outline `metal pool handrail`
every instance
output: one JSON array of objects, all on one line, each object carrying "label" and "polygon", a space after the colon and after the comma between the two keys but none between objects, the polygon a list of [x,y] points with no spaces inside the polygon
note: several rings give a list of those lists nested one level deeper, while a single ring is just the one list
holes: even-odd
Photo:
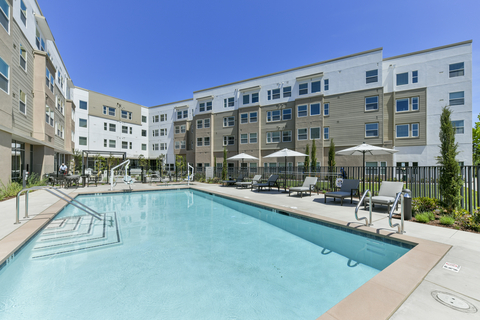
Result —
[{"label": "metal pool handrail", "polygon": [[[389,213],[389,226],[393,228],[398,226],[398,230],[397,233],[402,234],[405,232],[404,229],[404,194],[403,192],[399,192],[396,197],[394,202]],[[392,224],[392,219],[393,213],[400,199],[401,199],[401,224],[397,223],[393,225]]]},{"label": "metal pool handrail", "polygon": [[[102,221],[102,219],[99,213],[82,203],[69,196],[69,195],[52,186],[37,186],[29,188],[23,189],[17,194],[16,199],[16,220],[15,224],[19,224],[20,197],[23,192],[26,192],[25,201],[25,214],[24,218],[29,218],[28,213],[28,197],[29,191],[36,190],[44,190],[74,206],[92,216]],[[66,197],[63,197],[49,189],[53,189]],[[80,207],[83,206],[84,208]]]},{"label": "metal pool handrail", "polygon": [[[355,211],[355,216],[356,220],[360,221],[361,220],[366,220],[365,223],[366,226],[372,226],[372,197],[371,192],[368,188],[364,193],[357,205]],[[364,200],[368,192],[369,196],[369,219],[366,217],[364,217],[358,218],[358,211],[360,207]]]}]

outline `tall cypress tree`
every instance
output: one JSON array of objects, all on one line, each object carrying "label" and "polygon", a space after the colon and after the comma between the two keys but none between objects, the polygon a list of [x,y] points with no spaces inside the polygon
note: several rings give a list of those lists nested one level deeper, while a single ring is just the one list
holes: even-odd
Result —
[{"label": "tall cypress tree", "polygon": [[222,175],[222,180],[227,180],[227,151],[225,147],[224,150],[223,160]]},{"label": "tall cypress tree", "polygon": [[311,164],[312,172],[316,172],[316,165],[317,161],[316,154],[316,145],[315,140],[314,138],[312,143],[311,160]]},{"label": "tall cypress tree", "polygon": [[309,150],[309,146],[307,143],[306,148],[305,154],[306,152],[306,154],[304,162],[304,172],[307,172],[307,169],[309,172],[310,166]]},{"label": "tall cypress tree", "polygon": [[[328,162],[329,172],[333,173],[335,169],[334,169],[336,165],[335,158],[335,145],[332,137],[330,144],[328,158]],[[333,190],[334,184],[334,178],[333,174],[329,177],[330,182],[330,186]]]},{"label": "tall cypress tree", "polygon": [[458,149],[458,143],[455,143],[455,130],[451,122],[451,110],[447,107],[443,107],[440,119],[440,131],[439,135],[440,141],[440,155],[437,159],[437,163],[443,167],[440,169],[439,186],[439,190],[445,205],[451,211],[459,207],[461,197],[460,192],[462,181],[460,174],[460,168],[456,158],[459,152]]}]

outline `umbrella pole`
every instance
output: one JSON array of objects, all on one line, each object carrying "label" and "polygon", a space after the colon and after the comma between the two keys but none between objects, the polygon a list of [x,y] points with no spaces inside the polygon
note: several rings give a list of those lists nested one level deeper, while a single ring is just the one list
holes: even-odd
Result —
[{"label": "umbrella pole", "polygon": [[363,171],[362,176],[363,174],[363,190],[361,191],[365,192],[365,150],[363,153],[363,164],[362,162]]}]

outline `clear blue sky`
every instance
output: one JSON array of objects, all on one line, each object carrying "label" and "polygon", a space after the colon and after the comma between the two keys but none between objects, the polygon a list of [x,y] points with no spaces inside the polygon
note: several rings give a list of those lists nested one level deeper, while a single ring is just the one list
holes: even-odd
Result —
[{"label": "clear blue sky", "polygon": [[191,98],[194,91],[334,58],[380,47],[384,47],[384,58],[467,40],[473,40],[473,118],[475,122],[480,111],[480,89],[479,80],[480,55],[476,48],[480,38],[480,0],[465,0],[341,1],[312,0],[238,1],[187,1],[183,0],[169,1],[84,0],[80,1],[50,0],[37,0],[51,28],[60,52],[75,85],[146,106],[152,106]]}]

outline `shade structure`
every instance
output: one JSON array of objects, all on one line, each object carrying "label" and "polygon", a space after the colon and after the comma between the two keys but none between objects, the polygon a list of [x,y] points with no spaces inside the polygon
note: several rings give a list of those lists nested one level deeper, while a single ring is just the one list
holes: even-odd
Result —
[{"label": "shade structure", "polygon": [[341,155],[363,155],[363,191],[365,191],[365,154],[372,155],[377,155],[392,154],[398,152],[398,150],[380,147],[375,146],[367,144],[365,142],[360,145],[342,150],[335,153]]},{"label": "shade structure", "polygon": [[[263,157],[264,158],[275,158],[284,157],[285,159],[285,169],[286,171],[287,165],[287,157],[306,156],[308,156],[306,154],[285,148],[285,149],[280,150],[268,155]],[[284,188],[286,188],[286,173],[285,171],[284,177]]]},{"label": "shade structure", "polygon": [[255,157],[247,154],[245,153],[240,153],[240,154],[233,156],[229,158],[226,159],[229,160],[242,160],[242,163],[245,160],[257,160],[259,159]]}]

